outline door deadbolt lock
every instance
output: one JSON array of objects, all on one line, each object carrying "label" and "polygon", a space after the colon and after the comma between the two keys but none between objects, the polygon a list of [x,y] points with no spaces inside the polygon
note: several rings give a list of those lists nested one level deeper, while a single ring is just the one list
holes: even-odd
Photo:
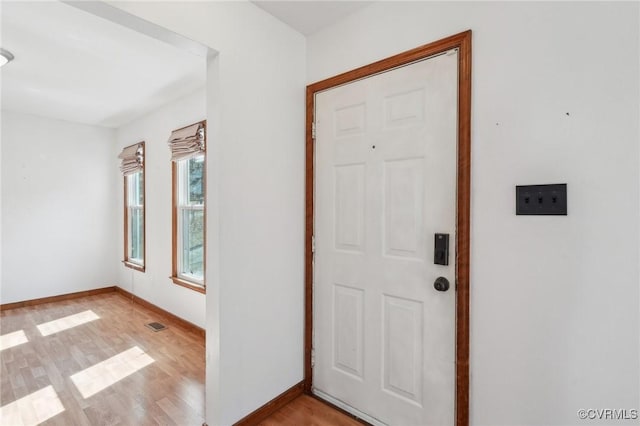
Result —
[{"label": "door deadbolt lock", "polygon": [[441,233],[436,233],[434,236],[434,264],[441,265],[449,265],[449,234]]},{"label": "door deadbolt lock", "polygon": [[449,289],[450,285],[448,280],[444,277],[439,277],[435,280],[434,284],[434,288],[438,291],[445,292]]}]

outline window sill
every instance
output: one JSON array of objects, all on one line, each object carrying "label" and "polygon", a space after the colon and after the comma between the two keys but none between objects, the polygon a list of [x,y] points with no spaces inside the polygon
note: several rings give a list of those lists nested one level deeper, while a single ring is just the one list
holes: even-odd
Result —
[{"label": "window sill", "polygon": [[141,272],[145,272],[145,266],[130,262],[131,261],[124,260],[121,262],[125,265],[124,266]]},{"label": "window sill", "polygon": [[182,286],[187,288],[201,293],[206,294],[206,289],[204,285],[197,284],[178,277],[173,276],[171,279],[172,280],[174,284]]}]

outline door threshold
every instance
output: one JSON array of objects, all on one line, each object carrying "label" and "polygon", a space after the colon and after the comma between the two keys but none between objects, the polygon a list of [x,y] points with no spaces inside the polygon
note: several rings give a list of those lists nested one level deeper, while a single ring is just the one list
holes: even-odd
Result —
[{"label": "door threshold", "polygon": [[319,398],[324,400],[334,405],[358,418],[368,423],[373,426],[388,426],[387,424],[366,414],[331,396],[319,390],[314,388],[312,389],[312,393]]}]

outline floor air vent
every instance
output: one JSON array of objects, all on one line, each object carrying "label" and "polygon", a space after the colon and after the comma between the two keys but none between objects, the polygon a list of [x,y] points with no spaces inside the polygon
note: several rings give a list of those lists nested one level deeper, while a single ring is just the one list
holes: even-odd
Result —
[{"label": "floor air vent", "polygon": [[167,329],[167,328],[165,325],[158,322],[152,322],[145,325],[150,328],[155,332],[160,331]]}]

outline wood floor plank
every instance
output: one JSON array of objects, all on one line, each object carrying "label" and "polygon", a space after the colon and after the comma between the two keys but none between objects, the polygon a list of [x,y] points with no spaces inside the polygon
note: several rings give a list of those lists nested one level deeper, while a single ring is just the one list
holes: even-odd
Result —
[{"label": "wood floor plank", "polygon": [[[200,426],[204,421],[204,384],[205,378],[204,341],[203,337],[172,324],[170,320],[126,299],[118,293],[109,293],[76,299],[0,311],[0,335],[22,330],[29,341],[0,351],[0,406],[14,407],[9,404],[51,385],[64,409],[41,424],[47,425],[160,425]],[[139,348],[154,361],[111,384],[108,377],[101,377],[109,386],[86,399],[70,377],[135,347]],[[100,318],[43,336],[36,326],[71,316],[83,317],[88,309]],[[145,324],[154,321],[164,322],[170,328],[160,332],[151,331]],[[69,319],[60,322],[60,328],[69,326]],[[38,413],[26,413],[25,418],[32,417]],[[114,378],[119,377],[116,370]]]},{"label": "wood floor plank", "polygon": [[300,426],[304,425],[323,426],[362,426],[362,423],[340,412],[318,400],[307,395],[302,395],[277,411],[269,417],[261,422],[259,426]]},{"label": "wood floor plank", "polygon": [[87,405],[84,406],[79,403],[78,399],[67,390],[57,390],[58,397],[65,408],[65,411],[54,417],[47,422],[47,424],[56,425],[65,425],[92,426],[84,411]]}]

